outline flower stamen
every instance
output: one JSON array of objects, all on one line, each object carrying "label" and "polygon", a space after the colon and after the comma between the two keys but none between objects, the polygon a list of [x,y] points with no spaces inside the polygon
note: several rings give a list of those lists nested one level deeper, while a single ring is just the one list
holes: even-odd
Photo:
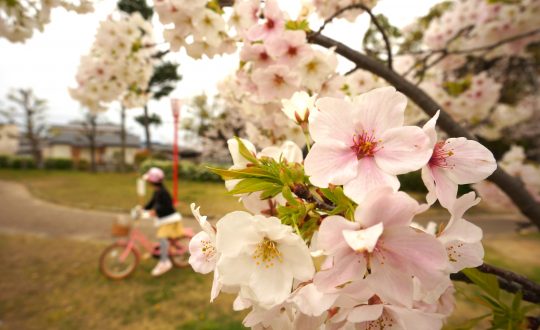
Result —
[{"label": "flower stamen", "polygon": [[265,237],[256,247],[254,252],[252,256],[257,265],[260,265],[266,268],[271,268],[274,264],[274,260],[277,260],[279,263],[283,262],[283,258],[282,254],[277,247],[277,242],[272,241]]},{"label": "flower stamen", "polygon": [[444,148],[445,142],[441,141],[436,143],[430,160],[429,163],[432,166],[437,166],[443,168],[447,168],[451,169],[455,167],[454,166],[448,162],[448,158],[454,155],[454,152],[451,150],[447,150]]},{"label": "flower stamen", "polygon": [[355,134],[353,137],[353,145],[350,147],[357,156],[357,159],[361,159],[365,157],[373,157],[376,151],[378,151],[377,145],[383,141],[379,140],[376,140],[373,133],[369,133],[363,130],[361,134]]}]

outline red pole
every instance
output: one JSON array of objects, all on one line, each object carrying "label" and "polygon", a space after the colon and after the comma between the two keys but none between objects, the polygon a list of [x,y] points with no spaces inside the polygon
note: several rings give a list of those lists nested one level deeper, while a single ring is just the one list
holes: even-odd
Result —
[{"label": "red pole", "polygon": [[176,207],[178,200],[178,164],[179,160],[178,153],[178,125],[180,113],[180,108],[181,104],[179,99],[171,99],[171,104],[173,113],[174,123],[174,131],[173,154],[173,202]]}]

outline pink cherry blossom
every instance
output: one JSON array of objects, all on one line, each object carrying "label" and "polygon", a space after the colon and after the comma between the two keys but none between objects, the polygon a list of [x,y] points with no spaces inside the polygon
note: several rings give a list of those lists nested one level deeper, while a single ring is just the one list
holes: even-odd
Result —
[{"label": "pink cherry blossom", "polygon": [[431,205],[438,199],[441,205],[447,208],[451,206],[457,195],[457,189],[459,184],[469,184],[478,182],[486,178],[494,172],[497,166],[496,162],[491,152],[477,141],[469,140],[465,138],[450,138],[445,141],[441,141],[437,142],[437,135],[435,129],[435,124],[438,117],[438,113],[425,124],[423,129],[430,138],[430,142],[433,147],[432,155],[427,165],[422,168],[422,179],[429,191],[426,197],[427,202]]},{"label": "pink cherry blossom", "polygon": [[313,52],[312,48],[308,45],[305,32],[297,30],[291,31],[286,30],[281,34],[265,40],[265,44],[268,50],[268,53],[275,58],[279,58],[278,63],[292,67],[302,59],[308,57]]},{"label": "pink cherry blossom", "polygon": [[305,160],[305,171],[310,177],[311,183],[319,187],[326,187],[330,184],[344,185],[345,194],[356,202],[360,202],[373,190],[379,187],[388,186],[396,190],[400,187],[396,175],[420,169],[428,161],[431,154],[428,136],[417,126],[403,126],[405,108],[407,101],[406,97],[391,87],[377,88],[361,95],[352,103],[343,99],[331,98],[320,98],[316,104],[320,111],[313,114],[309,124],[310,133],[315,143]]},{"label": "pink cherry blossom", "polygon": [[190,206],[193,215],[201,227],[202,231],[196,234],[189,242],[189,249],[190,253],[189,262],[195,272],[206,274],[213,271],[214,273],[213,282],[211,290],[211,294],[210,301],[212,302],[218,295],[222,288],[222,285],[219,281],[219,274],[216,265],[220,255],[216,247],[216,229],[207,221],[207,217],[200,214],[200,207],[197,207],[193,202]]},{"label": "pink cherry blossom", "polygon": [[267,0],[263,11],[264,17],[262,24],[255,25],[250,28],[247,34],[248,39],[254,41],[265,39],[278,34],[284,30],[285,26],[285,20],[283,14],[278,5],[276,0]]},{"label": "pink cherry blossom", "polygon": [[242,49],[240,55],[240,59],[243,61],[251,61],[256,69],[257,68],[266,67],[274,63],[274,59],[269,53],[266,47],[262,44],[252,44],[246,43]]},{"label": "pink cherry blossom", "polygon": [[272,65],[267,68],[255,70],[252,75],[252,80],[257,86],[259,95],[262,102],[268,102],[276,99],[289,98],[298,88],[300,80],[297,74],[284,65]]},{"label": "pink cherry blossom", "polygon": [[413,217],[421,208],[417,202],[403,192],[392,192],[391,188],[383,188],[374,192],[356,210],[354,223],[340,216],[330,216],[323,220],[319,230],[317,244],[329,258],[325,266],[314,278],[315,285],[324,292],[332,292],[342,285],[351,281],[363,281],[385,301],[411,306],[413,301],[413,275],[429,288],[436,287],[438,282],[444,277],[443,271],[448,263],[445,251],[441,243],[435,237],[409,227]]},{"label": "pink cherry blossom", "polygon": [[345,286],[340,292],[340,296],[334,306],[337,307],[338,312],[330,318],[331,329],[399,329],[403,330],[414,329],[430,330],[441,328],[443,315],[414,308],[406,307],[401,305],[389,304],[367,287],[360,282],[354,282]]},{"label": "pink cherry blossom", "polygon": [[450,209],[451,219],[442,232],[438,235],[438,239],[443,243],[447,251],[449,263],[448,270],[451,273],[455,273],[465,268],[470,268],[479,266],[483,263],[484,251],[481,241],[483,234],[482,229],[463,218],[464,213],[471,207],[476,205],[480,202],[480,198],[475,198],[475,193],[471,192],[462,196],[454,202]]}]

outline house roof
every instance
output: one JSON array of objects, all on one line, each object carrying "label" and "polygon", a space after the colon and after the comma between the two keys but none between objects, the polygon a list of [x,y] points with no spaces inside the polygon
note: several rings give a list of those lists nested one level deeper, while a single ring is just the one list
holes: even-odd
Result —
[{"label": "house roof", "polygon": [[[51,127],[48,132],[47,141],[48,145],[60,145],[58,144],[82,147],[90,147],[90,140],[85,134],[84,126],[74,125],[61,126],[57,125]],[[120,127],[116,126],[113,130],[109,124],[104,130],[97,126],[96,143],[96,147],[121,146]],[[139,148],[140,144],[140,140],[138,136],[126,132],[126,147],[132,147]]]}]

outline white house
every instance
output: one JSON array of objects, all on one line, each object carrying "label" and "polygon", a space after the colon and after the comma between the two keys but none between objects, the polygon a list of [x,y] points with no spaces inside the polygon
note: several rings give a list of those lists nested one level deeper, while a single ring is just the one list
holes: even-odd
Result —
[{"label": "white house", "polygon": [[9,155],[11,156],[16,154],[19,148],[19,136],[20,132],[18,126],[15,124],[4,124],[0,123],[0,155]]},{"label": "white house", "polygon": [[[91,157],[90,146],[90,140],[86,133],[87,129],[82,124],[70,124],[66,125],[57,125],[51,126],[48,130],[46,146],[43,149],[43,158],[67,158],[72,159],[76,164],[82,160],[89,162]],[[118,163],[120,158],[121,148],[120,126],[109,124],[98,124],[96,133],[95,158],[98,165],[105,165]],[[133,164],[135,156],[140,147],[140,140],[138,136],[126,132],[126,164]]]}]

